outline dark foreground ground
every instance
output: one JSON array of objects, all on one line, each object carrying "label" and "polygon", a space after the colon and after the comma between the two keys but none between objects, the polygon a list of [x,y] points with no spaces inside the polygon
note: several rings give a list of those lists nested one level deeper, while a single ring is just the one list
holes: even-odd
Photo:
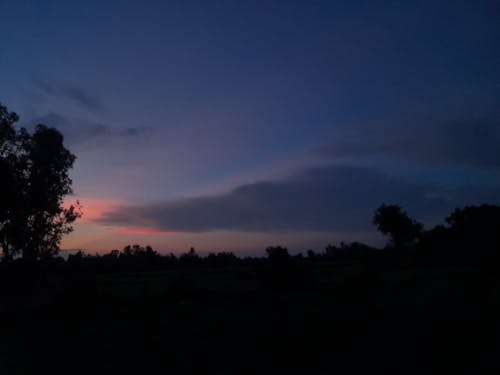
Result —
[{"label": "dark foreground ground", "polygon": [[223,267],[187,267],[174,269],[98,270],[71,268],[54,270],[39,268],[27,270],[3,270],[0,276],[0,374],[38,374],[62,372],[70,374],[258,374],[262,373],[307,374],[366,373],[375,374],[500,373],[500,280],[495,266],[445,266],[433,267],[394,265],[389,267],[369,266],[354,262],[340,263],[324,262],[297,267],[264,264]]}]

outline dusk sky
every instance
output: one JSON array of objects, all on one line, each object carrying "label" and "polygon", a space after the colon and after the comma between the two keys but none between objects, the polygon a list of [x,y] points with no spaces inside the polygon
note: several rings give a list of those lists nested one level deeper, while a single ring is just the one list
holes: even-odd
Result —
[{"label": "dusk sky", "polygon": [[132,243],[149,244],[161,252],[183,252],[193,246],[200,252],[230,250],[240,254],[262,254],[266,246],[283,245],[293,252],[309,249],[321,250],[329,243],[358,240],[376,245],[384,243],[370,221],[380,203],[399,203],[409,214],[429,226],[439,223],[456,207],[482,203],[500,204],[500,2],[496,0],[360,1],[46,1],[0,0],[0,102],[21,116],[21,125],[31,128],[40,122],[57,128],[64,134],[66,145],[77,157],[72,173],[74,193],[67,201],[81,200],[84,215],[61,248],[106,251]]}]

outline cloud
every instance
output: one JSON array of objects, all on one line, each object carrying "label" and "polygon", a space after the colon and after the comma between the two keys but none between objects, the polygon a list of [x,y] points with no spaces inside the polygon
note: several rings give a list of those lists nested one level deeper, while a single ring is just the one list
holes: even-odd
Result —
[{"label": "cloud", "polygon": [[439,220],[448,214],[457,202],[449,199],[455,193],[451,191],[443,192],[430,186],[416,185],[393,179],[371,168],[343,166],[326,166],[306,169],[285,179],[276,181],[264,181],[240,186],[227,193],[215,196],[204,196],[168,201],[152,205],[116,207],[95,220],[101,223],[119,226],[135,226],[151,228],[156,230],[196,232],[223,230],[249,231],[313,230],[328,231],[364,231],[372,228],[371,221],[374,210],[382,203],[399,203],[413,216],[426,222]]},{"label": "cloud", "polygon": [[101,112],[105,109],[101,102],[96,96],[89,93],[83,89],[72,86],[37,79],[33,81],[36,88],[37,88],[46,95],[68,99],[84,109],[96,112]]},{"label": "cloud", "polygon": [[153,130],[152,128],[148,127],[128,127],[117,132],[117,134],[126,137],[139,137],[151,134]]},{"label": "cloud", "polygon": [[472,117],[453,120],[440,120],[402,121],[386,124],[375,124],[347,129],[341,129],[328,145],[324,145],[317,150],[317,154],[328,157],[348,157],[382,155],[401,159],[433,164],[463,165],[479,167],[500,167],[500,116],[494,115],[487,118]]},{"label": "cloud", "polygon": [[54,127],[61,131],[65,138],[66,143],[71,146],[86,144],[90,142],[97,143],[107,143],[112,140],[120,139],[124,140],[129,139],[136,139],[140,137],[144,137],[150,135],[154,129],[147,127],[130,127],[122,129],[118,129],[101,123],[79,119],[73,119],[58,113],[51,112],[44,115],[34,118],[28,122],[28,126],[34,126],[38,124],[42,124]]}]

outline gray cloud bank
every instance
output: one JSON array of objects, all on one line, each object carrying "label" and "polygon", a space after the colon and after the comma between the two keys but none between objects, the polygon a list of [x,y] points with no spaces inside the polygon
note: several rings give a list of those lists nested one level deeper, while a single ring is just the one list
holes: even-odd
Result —
[{"label": "gray cloud bank", "polygon": [[[214,196],[196,197],[140,206],[119,207],[113,211],[105,213],[98,221],[108,225],[145,226],[161,230],[195,232],[218,230],[253,231],[299,230],[342,231],[362,231],[371,228],[371,220],[374,210],[383,202],[400,204],[413,216],[425,221],[440,219],[447,215],[456,204],[471,203],[480,198],[469,191],[465,195],[453,190],[441,192],[428,186],[419,186],[392,179],[374,169],[362,167],[328,166],[307,169],[285,179],[277,181],[265,181],[240,186],[225,194]],[[491,196],[496,196],[487,192]]]}]

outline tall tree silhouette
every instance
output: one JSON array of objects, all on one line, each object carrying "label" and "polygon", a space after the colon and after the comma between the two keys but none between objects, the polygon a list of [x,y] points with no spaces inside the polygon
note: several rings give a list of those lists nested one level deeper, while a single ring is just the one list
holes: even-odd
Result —
[{"label": "tall tree silhouette", "polygon": [[394,247],[402,247],[410,245],[416,242],[420,235],[423,229],[422,225],[408,216],[406,212],[403,211],[399,205],[387,205],[383,204],[377,209],[373,218],[373,222],[377,227],[379,231],[385,235],[389,235],[391,239],[391,242]]},{"label": "tall tree silhouette", "polygon": [[4,106],[0,104],[0,172],[2,179],[0,190],[0,244],[4,260],[10,260],[19,253],[25,260],[30,261],[53,255],[57,252],[63,235],[72,231],[72,223],[80,216],[79,205],[63,208],[63,198],[72,192],[69,171],[73,165],[75,156],[63,146],[63,135],[58,130],[42,125],[37,125],[32,135],[24,128],[16,128],[15,124],[20,118]]}]

